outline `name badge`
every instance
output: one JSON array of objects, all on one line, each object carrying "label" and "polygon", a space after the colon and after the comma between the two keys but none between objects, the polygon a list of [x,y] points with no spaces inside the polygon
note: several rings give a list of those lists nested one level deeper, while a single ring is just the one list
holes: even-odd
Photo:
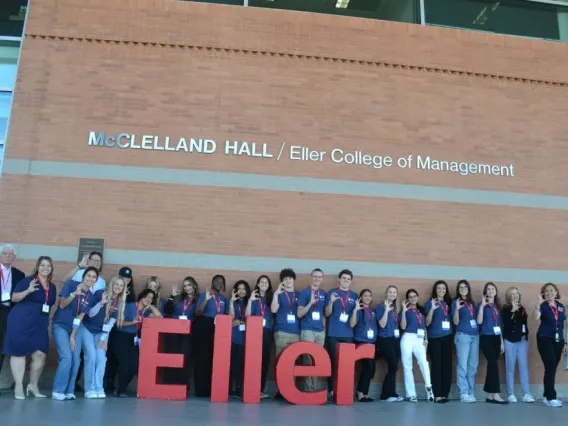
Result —
[{"label": "name badge", "polygon": [[10,292],[2,292],[1,295],[1,301],[4,302],[8,302],[12,299],[11,298]]},{"label": "name badge", "polygon": [[472,319],[471,321],[470,319],[470,324],[471,328],[477,329],[475,328],[477,328],[477,324],[476,320]]},{"label": "name badge", "polygon": [[450,330],[450,322],[448,321],[442,321],[442,330]]},{"label": "name badge", "polygon": [[246,328],[245,324],[240,324],[239,327],[239,331],[244,332]]},{"label": "name badge", "polygon": [[420,337],[424,337],[425,335],[425,330],[423,329],[417,329],[417,336]]},{"label": "name badge", "polygon": [[526,326],[524,323],[522,326],[522,333],[526,333]]},{"label": "name badge", "polygon": [[317,321],[319,321],[321,317],[320,314],[320,312],[312,312],[312,320]]},{"label": "name badge", "polygon": [[394,331],[394,337],[399,338],[400,336],[400,330],[396,329]]},{"label": "name badge", "polygon": [[287,323],[292,324],[296,322],[296,318],[294,314],[288,314],[287,317]]},{"label": "name badge", "polygon": [[185,315],[180,315],[178,318],[182,320],[187,320],[187,316]]},{"label": "name badge", "polygon": [[559,340],[559,333],[555,333],[555,341],[558,342],[559,342],[560,338]]},{"label": "name badge", "polygon": [[348,315],[344,312],[342,313],[341,313],[339,318],[340,322],[345,323],[346,323],[348,319]]},{"label": "name badge", "polygon": [[493,329],[495,335],[501,335],[501,328],[498,326],[494,326]]},{"label": "name badge", "polygon": [[135,335],[134,340],[134,345],[139,346],[140,342],[140,340],[137,335],[136,337]]},{"label": "name badge", "polygon": [[74,318],[73,322],[73,326],[75,327],[79,327],[81,323],[81,319],[79,318]]},{"label": "name badge", "polygon": [[263,327],[266,327],[266,319],[263,319]]},{"label": "name badge", "polygon": [[109,324],[104,324],[102,328],[103,332],[108,333],[111,331],[111,325]]},{"label": "name badge", "polygon": [[45,313],[49,313],[50,309],[49,305],[47,304],[43,304],[42,308],[42,312]]},{"label": "name badge", "polygon": [[373,339],[374,337],[374,330],[370,329],[368,330],[367,331],[367,338],[369,339]]}]

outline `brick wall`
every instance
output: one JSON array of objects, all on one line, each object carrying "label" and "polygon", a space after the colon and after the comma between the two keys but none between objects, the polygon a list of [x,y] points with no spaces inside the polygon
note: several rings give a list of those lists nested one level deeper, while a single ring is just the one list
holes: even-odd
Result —
[{"label": "brick wall", "polygon": [[[29,12],[5,159],[52,163],[102,165],[127,166],[249,174],[259,176],[315,178],[475,190],[503,191],[531,195],[567,196],[568,149],[566,145],[568,102],[568,44],[395,23],[272,10],[162,0],[110,1],[35,0]],[[239,277],[254,281],[262,271],[251,266],[249,272],[160,267],[160,253],[191,253],[337,261],[336,271],[327,271],[326,288],[336,285],[333,277],[342,267],[341,261],[563,271],[567,210],[397,198],[132,181],[128,179],[95,179],[4,172],[0,184],[0,216],[4,241],[50,247],[75,246],[79,235],[105,237],[108,249],[156,251],[155,265],[134,267],[139,284],[146,275],[159,274],[168,285],[191,273],[203,287],[215,272],[226,273],[230,284]],[[448,160],[515,165],[515,178],[473,175],[465,177],[454,173],[292,160],[285,154],[279,162],[275,160],[282,142],[329,153],[333,148],[394,157],[419,155]],[[89,131],[215,139],[221,147],[226,139],[266,143],[274,159],[224,155],[221,151],[211,155],[95,147],[87,146]],[[355,289],[372,288],[378,300],[389,283],[419,289],[425,301],[433,280],[356,276]],[[531,382],[541,382],[542,368],[532,339]],[[529,307],[534,303],[539,283],[523,283],[521,288]],[[61,277],[70,265],[59,259],[56,276]],[[107,265],[106,279],[121,265]],[[308,284],[307,276],[301,275],[300,286]],[[512,283],[499,283],[502,292]],[[474,283],[478,295],[483,282]]]}]

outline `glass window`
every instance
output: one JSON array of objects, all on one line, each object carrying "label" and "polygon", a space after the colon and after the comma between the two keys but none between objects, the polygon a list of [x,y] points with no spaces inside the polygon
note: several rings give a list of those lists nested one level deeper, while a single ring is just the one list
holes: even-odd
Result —
[{"label": "glass window", "polygon": [[23,32],[24,21],[27,8],[28,0],[0,0],[0,36],[21,37]]},{"label": "glass window", "polygon": [[7,128],[10,109],[11,104],[12,92],[0,91],[0,174],[2,169],[4,155],[5,143],[7,132]]},{"label": "glass window", "polygon": [[7,134],[7,130],[10,113],[12,96],[16,81],[18,54],[19,56],[20,42],[0,40],[0,174],[2,169]]},{"label": "glass window", "polygon": [[522,0],[424,0],[425,16],[425,23],[430,24],[521,36],[554,40],[568,41],[568,7]]},{"label": "glass window", "polygon": [[416,23],[420,22],[419,15],[419,4],[418,0],[249,0],[248,5],[252,7],[259,7],[291,10],[366,18]]}]

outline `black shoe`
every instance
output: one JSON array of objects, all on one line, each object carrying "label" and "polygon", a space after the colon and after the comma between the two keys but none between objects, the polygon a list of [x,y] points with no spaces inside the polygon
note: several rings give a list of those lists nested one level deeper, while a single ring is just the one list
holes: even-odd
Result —
[{"label": "black shoe", "polygon": [[508,403],[508,401],[502,400],[504,401],[500,401],[493,399],[486,398],[486,402],[489,403],[501,405],[507,405]]},{"label": "black shoe", "polygon": [[449,403],[449,399],[447,397],[443,397],[442,399],[442,403]]},{"label": "black shoe", "polygon": [[284,398],[279,391],[275,396],[274,399],[277,400],[284,400]]},{"label": "black shoe", "polygon": [[118,393],[118,398],[128,398],[128,395],[125,393],[120,393],[119,395]]},{"label": "black shoe", "polygon": [[333,401],[334,394],[333,391],[328,391],[327,398],[328,401]]}]

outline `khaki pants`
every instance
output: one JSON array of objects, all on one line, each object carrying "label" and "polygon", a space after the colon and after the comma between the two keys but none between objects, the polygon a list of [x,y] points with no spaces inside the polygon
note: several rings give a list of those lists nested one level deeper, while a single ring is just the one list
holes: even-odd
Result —
[{"label": "khaki pants", "polygon": [[[308,342],[315,343],[319,345],[324,346],[325,340],[325,331],[317,332],[319,331],[305,330],[301,330],[300,340],[304,342]],[[315,377],[304,377],[304,391],[309,392],[314,392],[320,390],[319,382],[319,378],[314,376]],[[312,365],[312,358],[308,355],[303,355],[303,364],[307,366]]]},{"label": "khaki pants", "polygon": [[293,343],[300,341],[300,335],[296,334],[281,332],[274,332],[274,338],[276,355],[277,359],[280,354],[285,348],[287,346]]}]

